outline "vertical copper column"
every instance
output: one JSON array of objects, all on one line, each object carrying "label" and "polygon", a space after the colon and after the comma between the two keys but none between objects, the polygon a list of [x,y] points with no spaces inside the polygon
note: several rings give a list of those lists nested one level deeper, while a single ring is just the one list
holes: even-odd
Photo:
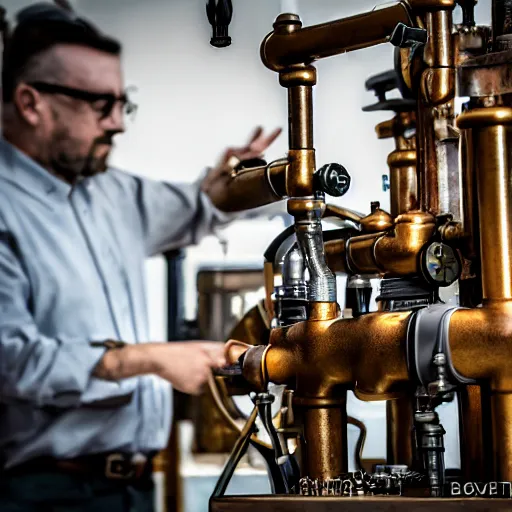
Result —
[{"label": "vertical copper column", "polygon": [[387,445],[387,463],[393,465],[403,465],[412,466],[413,458],[413,413],[412,400],[410,396],[408,396],[392,400],[386,401]]},{"label": "vertical copper column", "polygon": [[393,218],[399,215],[418,208],[417,190],[417,156],[415,150],[397,150],[390,154],[387,161],[390,169],[390,212]]},{"label": "vertical copper column", "polygon": [[312,89],[316,82],[316,69],[310,65],[296,69],[292,69],[281,72],[279,76],[280,84],[288,89],[289,131],[289,150],[288,157],[290,161],[286,183],[287,196],[295,198],[313,195],[312,179],[315,168],[315,153],[313,145],[313,118]]},{"label": "vertical copper column", "polygon": [[419,196],[420,210],[435,214],[438,212],[439,208],[437,166],[437,157],[435,143],[434,120],[433,121],[432,109],[426,104],[421,99],[418,104],[417,155],[417,179]]},{"label": "vertical copper column", "polygon": [[[478,109],[468,114],[469,120],[478,123],[473,131],[474,137],[474,153],[476,162],[478,199],[480,218],[480,227],[483,295],[484,301],[505,300],[512,300],[512,181],[510,153],[511,147],[511,128],[503,123],[500,117],[509,115],[512,123],[512,109],[505,108]],[[489,125],[494,121],[496,125]]]},{"label": "vertical copper column", "polygon": [[[428,43],[425,50],[425,62],[427,68],[421,75],[421,96],[418,102],[418,120],[417,141],[418,163],[418,183],[420,195],[420,205],[421,209],[435,215],[440,212],[439,188],[440,184],[440,173],[449,171],[439,166],[436,144],[437,137],[435,124],[447,124],[448,120],[447,116],[455,94],[455,69],[452,32],[453,28],[452,17],[453,4],[444,9],[440,9],[426,13],[426,25],[428,33]],[[442,181],[446,181],[446,176],[442,176]]]},{"label": "vertical copper column", "polygon": [[461,468],[466,481],[486,481],[490,468],[492,470],[492,449],[492,429],[488,430],[486,418],[482,407],[487,396],[483,396],[482,389],[478,386],[467,386],[458,394],[459,406],[460,426]]},{"label": "vertical copper column", "polygon": [[491,394],[491,402],[493,422],[493,434],[494,454],[495,458],[494,465],[494,478],[498,481],[512,481],[512,393],[496,393]]},{"label": "vertical copper column", "polygon": [[303,408],[304,437],[306,441],[303,473],[311,478],[324,480],[334,478],[348,471],[347,430],[346,393],[343,398],[337,397],[337,403],[325,405],[321,403],[313,404],[314,399]]},{"label": "vertical copper column", "polygon": [[417,185],[417,168],[416,137],[406,137],[407,131],[415,128],[415,113],[405,111],[397,114],[393,119],[377,124],[376,132],[379,139],[395,138],[395,150],[389,154],[387,162],[390,172],[390,212],[393,218],[399,215],[418,208]]},{"label": "vertical copper column", "polygon": [[[512,139],[512,108],[496,107],[475,109],[460,116],[458,120],[459,128],[472,131],[472,150],[476,171],[476,185],[478,193],[478,205],[480,225],[483,300],[491,308],[494,303],[512,300],[512,165],[511,157]],[[494,478],[499,481],[512,481],[512,394],[494,392],[491,396],[493,434]]]},{"label": "vertical copper column", "polygon": [[[482,289],[480,265],[480,244],[477,189],[476,184],[476,172],[473,154],[473,140],[471,130],[463,130],[460,139],[460,150],[463,194],[462,203],[463,207],[462,222],[464,237],[463,255],[465,259],[463,272],[459,284],[459,291],[460,305],[464,307],[476,307],[481,304],[482,296]],[[489,469],[492,465],[489,461],[492,450],[492,441],[489,435],[492,430],[488,415],[484,415],[482,408],[484,398],[480,386],[467,386],[458,393],[461,455],[461,467],[466,481],[476,480],[484,482]]]}]

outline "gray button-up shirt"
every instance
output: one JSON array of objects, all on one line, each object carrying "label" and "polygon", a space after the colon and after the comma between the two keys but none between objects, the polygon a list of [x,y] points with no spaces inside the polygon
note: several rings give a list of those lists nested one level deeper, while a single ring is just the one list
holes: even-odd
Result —
[{"label": "gray button-up shirt", "polygon": [[172,185],[134,176],[114,169],[83,181],[73,188],[49,173],[6,141],[0,141],[0,466],[9,467],[39,456],[66,458],[107,451],[148,452],[162,449],[168,441],[171,417],[171,390],[169,384],[156,376],[143,376],[116,382],[109,382],[93,377],[92,372],[105,350],[90,346],[91,341],[114,339],[136,344],[149,341],[145,297],[145,259],[166,250],[194,243],[228,219],[214,208],[197,184]]}]

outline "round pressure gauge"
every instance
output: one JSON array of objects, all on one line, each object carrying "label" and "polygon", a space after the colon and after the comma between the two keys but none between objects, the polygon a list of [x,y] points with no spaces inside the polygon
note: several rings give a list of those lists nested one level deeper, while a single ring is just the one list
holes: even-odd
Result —
[{"label": "round pressure gauge", "polygon": [[454,283],[459,277],[461,273],[462,267],[459,255],[453,248],[445,244],[438,242],[434,242],[427,247],[422,256],[422,270],[425,277],[428,281],[440,287],[447,287]]}]

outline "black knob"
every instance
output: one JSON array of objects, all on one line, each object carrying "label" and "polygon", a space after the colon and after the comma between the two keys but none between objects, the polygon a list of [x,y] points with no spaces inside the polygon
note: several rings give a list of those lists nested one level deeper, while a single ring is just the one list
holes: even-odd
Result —
[{"label": "black knob", "polygon": [[385,94],[398,88],[404,97],[403,85],[401,82],[402,79],[400,73],[393,69],[370,77],[365,84],[366,89],[375,93],[378,103],[363,107],[364,112],[382,111],[407,112],[416,110],[417,104],[414,99],[398,98],[387,98]]},{"label": "black knob", "polygon": [[228,27],[232,18],[233,8],[231,0],[208,0],[206,7],[207,17],[213,29],[213,35],[210,42],[211,45],[218,48],[226,47],[231,44],[231,39],[228,34]]},{"label": "black knob", "polygon": [[331,163],[325,165],[315,172],[314,177],[314,188],[316,192],[322,192],[334,197],[341,197],[349,190],[351,182],[351,178],[347,170],[342,165],[335,163]]}]

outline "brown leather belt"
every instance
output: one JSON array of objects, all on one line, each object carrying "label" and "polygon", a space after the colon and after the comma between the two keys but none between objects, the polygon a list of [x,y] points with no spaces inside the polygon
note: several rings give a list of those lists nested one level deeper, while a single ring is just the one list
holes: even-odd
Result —
[{"label": "brown leather belt", "polygon": [[41,472],[53,471],[70,473],[93,477],[103,477],[110,480],[138,480],[144,478],[150,478],[152,473],[152,456],[140,454],[110,453],[108,454],[85,456],[72,459],[56,459],[48,457],[43,457],[31,460],[9,469],[5,470],[4,475],[20,475]]}]

